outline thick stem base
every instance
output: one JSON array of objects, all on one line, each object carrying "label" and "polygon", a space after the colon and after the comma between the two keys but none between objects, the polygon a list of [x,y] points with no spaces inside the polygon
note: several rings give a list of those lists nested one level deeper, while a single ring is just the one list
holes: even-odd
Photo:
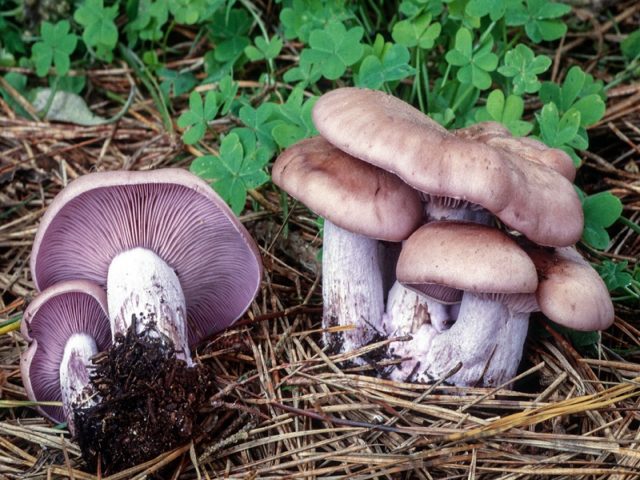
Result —
[{"label": "thick stem base", "polygon": [[134,321],[138,334],[153,327],[172,342],[177,357],[192,365],[187,339],[186,306],[184,295],[177,275],[169,265],[152,251],[142,248],[135,248],[120,254],[113,259],[109,268],[107,284],[107,294],[112,333],[125,333]]}]

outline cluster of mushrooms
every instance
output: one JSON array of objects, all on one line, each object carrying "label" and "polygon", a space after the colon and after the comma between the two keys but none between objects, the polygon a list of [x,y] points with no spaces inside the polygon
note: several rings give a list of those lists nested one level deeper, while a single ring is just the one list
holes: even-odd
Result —
[{"label": "cluster of mushrooms", "polygon": [[[21,358],[22,377],[29,399],[40,403],[40,413],[57,422],[67,421],[72,432],[79,430],[75,422],[79,411],[101,403],[101,396],[91,384],[92,357],[108,349],[117,336],[130,330],[154,336],[189,367],[193,365],[189,349],[203,339],[229,326],[244,313],[254,299],[260,284],[262,266],[257,247],[249,234],[220,197],[202,180],[181,168],[142,172],[103,172],[86,175],[72,182],[53,200],[43,218],[35,237],[30,266],[34,282],[40,293],[25,311],[21,332],[30,345]],[[46,402],[63,402],[61,407]]]},{"label": "cluster of mushrooms", "polygon": [[613,324],[614,314],[608,291],[598,275],[573,247],[584,229],[581,203],[572,183],[576,172],[569,155],[529,138],[515,138],[500,124],[489,122],[450,132],[413,107],[383,92],[353,88],[340,88],[321,96],[313,108],[313,121],[321,136],[303,140],[282,153],[273,167],[273,182],[325,218],[323,248],[324,343],[334,352],[349,352],[384,338],[398,337],[387,350],[396,365],[383,374],[400,381],[443,381],[460,386],[500,386],[514,377],[521,359],[531,312],[542,311],[550,320],[577,330],[602,330]]}]

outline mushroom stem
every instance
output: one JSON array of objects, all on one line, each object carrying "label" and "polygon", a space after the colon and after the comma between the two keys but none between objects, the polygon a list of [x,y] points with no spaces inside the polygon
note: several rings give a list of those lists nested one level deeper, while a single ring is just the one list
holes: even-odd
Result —
[{"label": "mushroom stem", "polygon": [[[501,343],[508,343],[511,339],[500,339],[500,335],[505,328],[510,317],[509,309],[500,296],[492,295],[478,295],[465,291],[456,323],[448,330],[436,336],[431,343],[425,359],[426,373],[429,379],[436,379],[440,378],[460,364],[461,368],[455,373],[447,378],[448,382],[461,386],[473,386],[482,384],[485,373]],[[502,365],[494,364],[493,369],[499,369]]]},{"label": "mushroom stem", "polygon": [[392,369],[389,375],[392,380],[409,381],[425,366],[423,360],[433,338],[446,329],[455,319],[451,317],[450,307],[424,296],[420,295],[396,282],[389,292],[384,325],[387,335],[398,337],[408,335],[412,336],[409,340],[394,342],[389,346],[389,353],[394,356],[406,359]]},{"label": "mushroom stem", "polygon": [[192,365],[187,338],[186,311],[186,302],[180,282],[174,270],[162,259],[152,251],[144,248],[134,248],[118,255],[113,259],[109,267],[107,281],[107,296],[112,335],[118,333],[125,334],[131,324],[135,322],[136,333],[147,332],[151,335],[163,336],[171,342],[177,357]]},{"label": "mushroom stem", "polygon": [[384,311],[383,288],[380,253],[377,240],[353,233],[339,227],[325,219],[323,246],[323,299],[324,303],[323,328],[327,329],[338,326],[354,326],[355,328],[342,332],[324,334],[325,344],[335,351],[348,352],[359,348],[373,341],[376,335],[382,333],[382,319]]},{"label": "mushroom stem", "polygon": [[495,352],[491,358],[488,366],[484,374],[484,379],[483,384],[487,386],[497,386],[506,382],[515,376],[522,357],[525,342],[528,330],[530,312],[512,312],[506,323],[497,335]]},{"label": "mushroom stem", "polygon": [[74,434],[74,412],[79,408],[86,408],[96,403],[94,393],[89,389],[90,379],[88,368],[91,358],[98,353],[98,348],[93,337],[86,334],[77,333],[70,336],[66,343],[59,369],[60,379],[60,385],[64,414],[68,421],[70,431]]}]

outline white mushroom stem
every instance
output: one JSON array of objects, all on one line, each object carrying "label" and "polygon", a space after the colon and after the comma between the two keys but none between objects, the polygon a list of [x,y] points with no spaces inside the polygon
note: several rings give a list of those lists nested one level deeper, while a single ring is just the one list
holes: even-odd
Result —
[{"label": "white mushroom stem", "polygon": [[373,341],[376,336],[382,332],[382,319],[384,311],[383,288],[380,252],[377,240],[353,233],[339,227],[325,219],[324,228],[323,251],[323,298],[324,302],[323,325],[325,329],[340,326],[349,326],[354,327],[338,334],[324,333],[325,344],[334,350],[345,352],[353,351]]},{"label": "white mushroom stem", "polygon": [[98,353],[98,349],[95,340],[87,334],[77,333],[70,336],[66,343],[59,369],[61,394],[64,414],[67,419],[70,431],[74,433],[74,412],[79,408],[90,407],[96,403],[95,397],[89,388],[90,378],[88,367],[92,357]]},{"label": "white mushroom stem", "polygon": [[450,318],[449,307],[414,292],[404,287],[397,281],[391,289],[388,296],[386,313],[384,317],[384,326],[387,336],[392,337],[411,336],[409,340],[393,342],[389,347],[389,353],[393,356],[406,359],[392,369],[389,375],[391,379],[401,381],[409,381],[418,375],[425,367],[423,359],[430,346],[431,341],[441,331],[445,330],[453,319]]},{"label": "white mushroom stem", "polygon": [[462,367],[454,374],[447,378],[448,382],[461,386],[490,385],[497,385],[513,377],[517,369],[521,356],[528,325],[523,314],[513,314],[514,309],[510,310],[507,304],[509,295],[477,295],[465,291],[457,320],[453,327],[434,338],[426,355],[426,373],[430,379],[440,379],[460,363]]},{"label": "white mushroom stem", "polygon": [[172,342],[177,357],[192,365],[188,343],[186,317],[186,305],[183,291],[176,273],[168,264],[152,251],[142,248],[135,248],[115,256],[110,265],[107,280],[107,296],[112,334],[120,333],[125,334],[134,320],[137,333],[148,331],[153,336],[154,329]]}]

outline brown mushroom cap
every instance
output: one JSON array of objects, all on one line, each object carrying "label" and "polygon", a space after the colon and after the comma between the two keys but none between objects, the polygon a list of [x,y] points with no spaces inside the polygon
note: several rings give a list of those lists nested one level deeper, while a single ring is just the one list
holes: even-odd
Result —
[{"label": "brown mushroom cap", "polygon": [[525,249],[533,261],[539,273],[539,285],[536,296],[540,309],[545,316],[557,323],[578,330],[585,331],[604,330],[613,324],[614,318],[614,308],[606,286],[598,273],[581,256],[574,248],[543,249],[532,245],[525,245]]},{"label": "brown mushroom cap", "polygon": [[376,239],[396,242],[405,239],[418,227],[422,220],[423,211],[418,193],[394,175],[359,160],[341,151],[319,136],[296,143],[284,151],[276,160],[272,173],[273,182],[317,213],[338,226],[352,232]]},{"label": "brown mushroom cap", "polygon": [[441,221],[424,225],[414,232],[404,243],[398,262],[396,271],[398,280],[408,287],[420,290],[424,284],[443,285],[474,293],[511,294],[535,292],[538,284],[536,270],[532,261],[516,242],[504,233],[492,227],[473,223],[452,221]]},{"label": "brown mushroom cap", "polygon": [[583,216],[581,203],[571,183],[552,169],[509,152],[451,134],[418,110],[398,99],[382,92],[355,88],[341,88],[323,95],[316,103],[313,110],[313,120],[320,134],[338,148],[360,159],[396,174],[418,190],[433,195],[457,198],[481,205],[502,220],[506,225],[522,233],[533,241],[542,245],[565,246],[573,244],[582,236]]},{"label": "brown mushroom cap", "polygon": [[513,137],[507,128],[496,122],[482,122],[453,132],[458,136],[471,140],[483,142],[495,148],[499,148],[511,154],[518,155],[532,162],[540,163],[554,170],[572,182],[576,179],[576,168],[570,156],[565,152],[559,149],[549,147],[544,143],[533,138],[525,137]]}]

